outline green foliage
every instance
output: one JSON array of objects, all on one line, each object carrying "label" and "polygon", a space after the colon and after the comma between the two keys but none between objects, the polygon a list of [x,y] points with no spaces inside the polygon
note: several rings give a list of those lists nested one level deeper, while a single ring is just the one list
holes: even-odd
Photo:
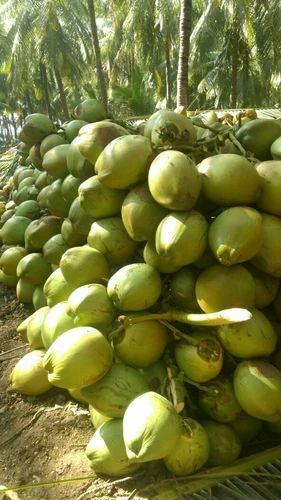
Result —
[{"label": "green foliage", "polygon": [[[22,117],[35,111],[62,117],[72,111],[77,103],[85,98],[100,98],[88,9],[87,0],[0,0],[0,95],[1,111],[8,115],[12,112],[17,113],[18,126]],[[226,108],[232,106],[234,90],[237,107],[280,107],[281,41],[281,19],[280,0],[270,0],[263,2],[256,0],[193,0],[192,5],[192,33],[190,43],[189,70],[189,109]],[[154,111],[155,107],[174,107],[176,102],[176,82],[179,42],[179,2],[175,0],[112,0],[107,2],[95,0],[97,27],[104,73],[109,94],[109,112],[121,118],[133,115],[146,115]],[[237,51],[236,89],[233,89],[234,53],[235,46]]]}]

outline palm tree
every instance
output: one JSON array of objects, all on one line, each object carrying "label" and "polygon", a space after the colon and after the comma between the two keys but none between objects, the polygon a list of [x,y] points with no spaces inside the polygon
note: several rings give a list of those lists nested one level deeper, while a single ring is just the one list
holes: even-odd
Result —
[{"label": "palm tree", "polygon": [[106,83],[103,70],[102,65],[98,33],[96,21],[95,7],[94,0],[87,0],[87,5],[89,13],[90,20],[90,24],[92,36],[95,55],[96,60],[97,74],[98,79],[101,98],[105,109],[107,112],[107,92]]},{"label": "palm tree", "polygon": [[[70,3],[65,0],[47,0],[37,1],[25,0],[21,2],[17,0],[7,0],[1,10],[6,16],[13,16],[14,22],[8,34],[12,44],[12,50],[10,56],[10,78],[12,86],[15,90],[19,86],[25,95],[29,113],[31,109],[33,100],[38,101],[42,100],[42,89],[46,108],[51,113],[50,102],[50,94],[57,90],[60,97],[61,108],[65,119],[69,118],[66,90],[66,81],[78,89],[85,71],[87,75],[86,59],[81,51],[81,37],[83,32],[84,44],[86,37],[88,46],[90,38],[90,30],[81,30],[81,24],[77,23],[79,4],[78,0],[71,1],[72,9],[68,8]],[[35,88],[35,96],[32,96],[32,88]],[[71,31],[67,28],[71,24]]]},{"label": "palm tree", "polygon": [[189,54],[189,49],[191,32],[192,14],[192,0],[181,0],[180,22],[179,25],[179,55],[178,64],[177,87],[177,106],[184,106],[186,109],[188,105],[188,76]]},{"label": "palm tree", "polygon": [[264,4],[256,0],[208,0],[194,29],[191,36],[190,67],[190,80],[193,96],[197,100],[197,104],[207,107],[212,103],[214,107],[259,106],[271,106],[272,97],[279,98],[274,90],[274,78],[278,79],[280,72],[280,61],[277,55],[281,49],[280,30],[276,29],[281,20],[280,4],[279,0],[270,0]]}]

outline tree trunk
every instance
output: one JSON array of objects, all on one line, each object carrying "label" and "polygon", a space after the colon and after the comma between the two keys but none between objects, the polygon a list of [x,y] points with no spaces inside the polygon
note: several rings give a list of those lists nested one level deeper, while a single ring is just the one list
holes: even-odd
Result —
[{"label": "tree trunk", "polygon": [[46,68],[45,64],[41,63],[40,64],[40,70],[41,80],[44,96],[45,104],[47,113],[50,119],[52,120],[52,111],[50,101],[48,85],[48,81]]},{"label": "tree trunk", "polygon": [[166,107],[169,109],[173,108],[172,107],[172,96],[171,98],[172,90],[171,68],[170,53],[170,34],[168,29],[166,30],[165,43],[165,65],[166,87]]},{"label": "tree trunk", "polygon": [[178,70],[177,77],[177,106],[183,106],[186,108],[188,104],[188,64],[189,58],[190,38],[192,26],[192,0],[181,0],[180,20],[179,27],[179,36],[180,40],[179,51]]},{"label": "tree trunk", "polygon": [[13,126],[14,130],[14,137],[17,138],[17,125],[14,112],[12,112],[11,115],[11,122]]},{"label": "tree trunk", "polygon": [[90,25],[92,36],[94,49],[96,60],[96,67],[100,96],[105,109],[107,112],[107,94],[106,83],[104,74],[102,66],[100,49],[97,30],[95,11],[94,0],[87,0],[88,9],[90,18]]},{"label": "tree trunk", "polygon": [[60,72],[57,66],[55,64],[54,69],[54,71],[55,77],[59,92],[60,96],[61,103],[62,107],[63,115],[65,120],[69,120],[70,117],[69,114],[66,97],[65,91]]},{"label": "tree trunk", "polygon": [[27,108],[28,114],[32,114],[33,112],[33,108],[29,92],[26,88],[25,95],[27,106]]},{"label": "tree trunk", "polygon": [[231,105],[234,110],[237,106],[237,82],[239,59],[239,30],[240,32],[239,21],[237,0],[233,0],[233,17],[231,39]]}]

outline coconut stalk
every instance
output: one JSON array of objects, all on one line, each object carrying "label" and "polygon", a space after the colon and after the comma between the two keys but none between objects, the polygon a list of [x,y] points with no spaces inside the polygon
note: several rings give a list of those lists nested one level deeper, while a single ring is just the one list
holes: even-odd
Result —
[{"label": "coconut stalk", "polygon": [[[159,482],[151,484],[135,492],[135,496],[140,500],[143,499],[152,498],[155,500],[176,500],[182,497],[216,485],[225,481],[235,476],[240,476],[247,475],[247,482],[256,475],[260,478],[260,475],[270,476],[273,473],[266,472],[252,471],[255,469],[281,459],[281,444],[279,446],[260,452],[238,460],[234,463],[228,466],[220,466],[208,469],[202,472],[197,473],[193,475],[185,476],[163,480]],[[259,487],[258,481],[255,486]],[[252,493],[257,493],[254,489]]]},{"label": "coconut stalk", "polygon": [[217,326],[241,322],[251,319],[252,315],[247,309],[239,308],[231,308],[211,313],[206,314],[204,313],[188,313],[184,311],[174,310],[159,313],[139,315],[135,316],[131,315],[125,316],[119,316],[119,321],[124,324],[125,328],[133,324],[140,322],[152,320],[167,321],[176,321],[181,323],[202,326]]}]

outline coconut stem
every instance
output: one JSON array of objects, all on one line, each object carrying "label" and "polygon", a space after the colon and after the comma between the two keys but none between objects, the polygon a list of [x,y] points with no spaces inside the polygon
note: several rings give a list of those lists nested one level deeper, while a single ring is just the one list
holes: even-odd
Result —
[{"label": "coconut stem", "polygon": [[153,320],[159,320],[175,321],[187,324],[206,326],[217,326],[234,323],[242,322],[251,319],[252,315],[247,309],[239,308],[232,308],[206,314],[189,313],[181,311],[173,310],[166,312],[153,314],[133,316],[119,316],[119,320],[124,324],[125,328],[133,324],[144,321]]},{"label": "coconut stem", "polygon": [[201,342],[197,340],[196,340],[192,337],[189,335],[184,333],[180,330],[166,321],[162,320],[160,320],[160,323],[164,324],[174,335],[176,339],[181,338],[185,340],[190,344],[194,346],[196,346]]},{"label": "coconut stem", "polygon": [[124,331],[125,328],[123,324],[117,328],[109,333],[108,338],[109,342],[113,342],[112,341],[119,338],[120,333]]}]

